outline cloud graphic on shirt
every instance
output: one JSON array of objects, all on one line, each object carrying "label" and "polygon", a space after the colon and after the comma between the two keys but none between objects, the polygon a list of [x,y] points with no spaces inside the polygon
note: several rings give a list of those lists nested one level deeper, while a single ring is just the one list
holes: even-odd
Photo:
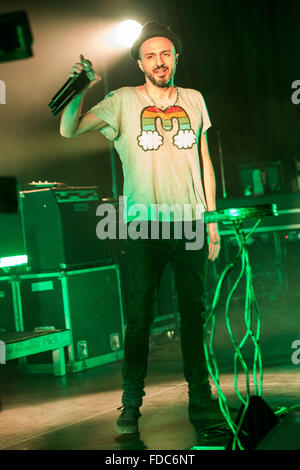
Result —
[{"label": "cloud graphic on shirt", "polygon": [[175,146],[180,149],[183,148],[191,148],[196,141],[196,136],[193,130],[179,130],[178,134],[177,134],[173,137],[173,141]]},{"label": "cloud graphic on shirt", "polygon": [[137,137],[138,141],[138,145],[142,147],[145,150],[157,150],[163,143],[163,136],[159,135],[157,131],[142,131],[141,135]]}]

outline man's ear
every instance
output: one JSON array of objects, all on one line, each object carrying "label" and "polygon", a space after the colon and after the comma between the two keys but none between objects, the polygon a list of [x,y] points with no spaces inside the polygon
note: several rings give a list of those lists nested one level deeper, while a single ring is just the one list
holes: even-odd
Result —
[{"label": "man's ear", "polygon": [[140,59],[138,59],[137,62],[139,67],[142,71],[143,73],[144,71],[144,69],[142,63]]},{"label": "man's ear", "polygon": [[179,55],[179,53],[177,53],[175,57],[176,57],[176,63],[178,63]]}]

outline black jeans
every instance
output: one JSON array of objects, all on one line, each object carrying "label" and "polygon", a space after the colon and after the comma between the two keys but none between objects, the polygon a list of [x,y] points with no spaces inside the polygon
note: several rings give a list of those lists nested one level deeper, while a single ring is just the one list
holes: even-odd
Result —
[{"label": "black jeans", "polygon": [[[197,250],[187,250],[185,245],[188,240],[184,237],[176,240],[173,236],[168,239],[162,239],[161,234],[159,240],[147,239],[132,240],[128,238],[126,242],[129,280],[129,309],[125,337],[123,369],[123,392],[122,401],[123,405],[136,406],[141,407],[144,391],[144,382],[147,372],[147,367],[149,347],[149,337],[155,311],[155,307],[160,279],[168,262],[170,262],[175,274],[175,283],[178,299],[178,307],[180,315],[180,334],[184,376],[189,386],[189,393],[196,392],[198,387],[208,382],[208,376],[203,345],[203,327],[205,320],[206,303],[205,296],[205,282],[207,262],[207,248],[206,233],[204,233],[204,244],[202,248]],[[171,234],[174,233],[174,223],[171,223]],[[160,231],[163,223],[159,221]]]}]

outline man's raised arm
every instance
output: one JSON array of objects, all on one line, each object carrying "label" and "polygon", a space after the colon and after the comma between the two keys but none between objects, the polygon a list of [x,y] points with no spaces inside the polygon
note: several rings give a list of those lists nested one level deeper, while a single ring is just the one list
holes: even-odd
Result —
[{"label": "man's raised arm", "polygon": [[[89,85],[73,98],[73,99],[64,109],[61,117],[60,128],[60,135],[67,138],[73,138],[87,132],[100,129],[106,126],[106,123],[94,114],[89,112],[82,116],[81,115],[82,106],[84,98],[89,88],[90,88],[97,82],[101,81],[101,77],[94,74],[94,79]],[[69,77],[73,77],[84,69],[82,63],[77,63],[72,69],[72,73]],[[79,59],[83,60],[82,54]]]}]

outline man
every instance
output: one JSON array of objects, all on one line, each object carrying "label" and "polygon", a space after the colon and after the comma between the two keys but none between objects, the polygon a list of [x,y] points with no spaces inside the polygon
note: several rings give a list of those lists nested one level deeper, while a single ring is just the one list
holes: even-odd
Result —
[{"label": "man", "polygon": [[[206,311],[204,285],[207,258],[214,261],[219,254],[220,242],[217,224],[207,224],[209,245],[205,237],[203,246],[198,249],[186,249],[187,235],[177,238],[175,227],[188,219],[194,229],[199,221],[199,209],[211,211],[215,210],[215,181],[213,168],[209,154],[206,133],[211,124],[203,97],[198,91],[174,86],[174,76],[182,46],[179,38],[167,28],[155,22],[149,22],[143,27],[139,37],[132,47],[131,54],[145,76],[145,84],[137,87],[124,87],[110,93],[84,116],[80,116],[82,100],[86,90],[79,95],[65,108],[61,122],[61,136],[74,137],[89,131],[98,130],[113,142],[122,162],[124,174],[124,194],[127,203],[123,218],[128,225],[134,220],[145,221],[148,227],[155,220],[161,230],[169,222],[170,238],[158,237],[127,239],[127,252],[130,286],[130,307],[128,315],[124,349],[122,411],[115,426],[119,433],[134,433],[138,431],[138,421],[144,393],[144,380],[146,376],[150,333],[158,285],[165,266],[169,261],[174,269],[180,316],[180,331],[184,374],[189,390],[189,414],[191,421],[204,411],[220,414],[219,408],[211,393],[203,346],[203,327]],[[141,206],[146,209],[140,217],[133,209]],[[79,73],[83,67],[78,63],[73,69],[73,73]],[[173,214],[162,207],[175,207]],[[159,212],[151,210],[161,204]],[[202,184],[200,164],[204,175]],[[186,218],[185,206],[190,209]],[[90,86],[101,78],[97,76]]]}]

